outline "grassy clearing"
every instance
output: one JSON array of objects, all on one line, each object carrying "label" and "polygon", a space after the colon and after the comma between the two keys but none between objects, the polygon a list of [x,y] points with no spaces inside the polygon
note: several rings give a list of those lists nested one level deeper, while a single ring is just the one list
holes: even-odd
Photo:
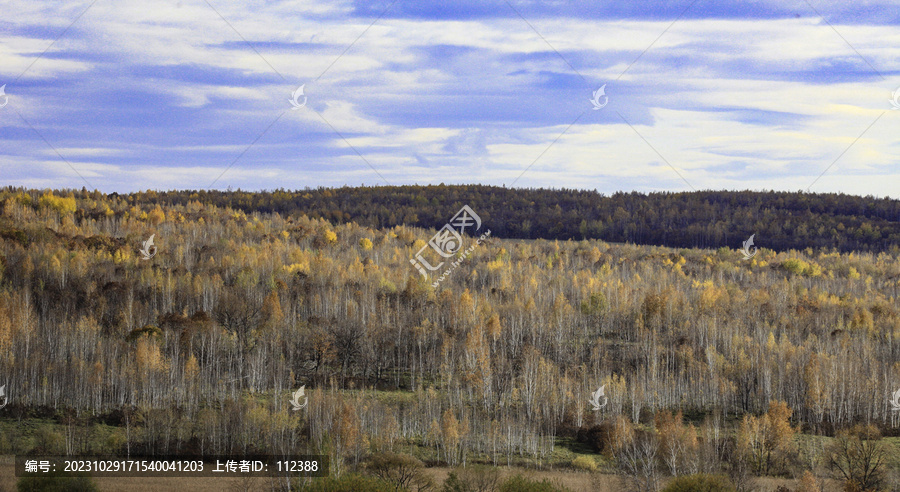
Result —
[{"label": "grassy clearing", "polygon": [[[186,490],[194,492],[252,491],[267,490],[269,483],[263,478],[250,479],[196,478],[99,478],[94,480],[102,492],[180,492]],[[546,479],[564,486],[575,492],[588,491],[610,491],[621,490],[622,484],[617,476],[606,473],[591,473],[562,470],[535,470],[516,467],[501,467],[500,471],[502,479],[517,474],[522,474],[530,478],[540,480]],[[0,455],[0,492],[14,492],[14,457],[10,455]],[[797,480],[766,477],[757,479],[759,492],[774,492],[780,486],[794,489],[797,484]],[[444,482],[452,468],[442,467],[431,467],[426,470],[439,484]],[[840,487],[835,481],[829,481],[824,492],[840,492]]]}]

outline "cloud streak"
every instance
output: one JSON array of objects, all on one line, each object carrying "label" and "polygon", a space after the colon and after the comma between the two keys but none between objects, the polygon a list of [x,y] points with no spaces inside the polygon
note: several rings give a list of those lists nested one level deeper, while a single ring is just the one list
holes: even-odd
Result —
[{"label": "cloud streak", "polygon": [[[890,130],[900,115],[887,101],[900,83],[900,18],[886,1],[859,7],[828,1],[785,7],[780,3],[760,1],[728,6],[698,4],[672,25],[687,5],[670,2],[539,4],[535,2],[483,3],[398,2],[376,21],[389,3],[261,2],[213,1],[209,3],[162,1],[150,8],[138,1],[95,4],[56,43],[52,42],[89,3],[58,7],[52,2],[14,0],[0,50],[0,84],[8,82],[9,107],[0,109],[5,135],[0,157],[2,184],[79,188],[84,182],[46,145],[44,138],[93,185],[105,191],[204,187],[229,168],[215,186],[260,189],[391,183],[481,183],[515,185],[598,189],[602,192],[688,189],[678,172],[697,189],[804,189],[838,158],[811,190],[896,197],[900,176],[895,169],[900,145]],[[604,83],[611,102],[601,111],[591,111],[590,93]],[[289,94],[304,83],[309,108],[290,112]],[[21,113],[43,138],[37,136],[12,110]],[[853,144],[854,140],[887,109],[887,113]],[[11,82],[33,62],[19,82]]]}]

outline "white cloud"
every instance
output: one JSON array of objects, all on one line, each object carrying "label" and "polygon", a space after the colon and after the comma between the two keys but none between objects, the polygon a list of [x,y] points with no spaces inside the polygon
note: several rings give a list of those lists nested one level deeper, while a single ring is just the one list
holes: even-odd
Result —
[{"label": "white cloud", "polygon": [[[678,176],[634,131],[614,116],[614,109],[628,116],[637,129],[695,188],[804,188],[884,111],[899,80],[865,79],[869,66],[827,25],[804,10],[804,17],[788,19],[682,19],[657,40],[672,20],[595,20],[561,16],[532,19],[533,26],[587,78],[584,88],[568,67],[522,19],[426,20],[383,18],[369,28],[373,18],[350,18],[351,3],[212,1],[227,23],[203,2],[98,2],[29,70],[22,82],[6,88],[14,106],[94,184],[104,189],[205,187],[282,112],[284,117],[223,177],[237,188],[377,183],[381,180],[346,144],[351,143],[391,183],[458,182],[510,183],[546,149],[517,185],[604,188],[624,186],[687,188]],[[900,112],[889,112],[815,185],[819,190],[896,194],[898,145],[893,129]],[[87,6],[15,1],[9,34],[0,35],[0,64],[15,77]],[[45,182],[55,172],[63,186],[76,177],[37,136],[23,131],[2,158],[25,164],[2,174],[15,183]],[[900,69],[900,32],[892,25],[855,24],[831,18],[832,25],[885,75]],[[114,97],[103,99],[104,88],[150,94],[147,107],[192,117],[188,132],[178,125],[167,142],[165,118],[145,117]],[[345,143],[312,111],[289,111],[288,95],[304,82],[310,105],[348,139]],[[588,87],[607,82],[612,104],[602,112],[590,112]],[[583,90],[583,97],[561,100],[571,112],[530,103],[531,97],[569,97]],[[185,159],[181,166],[153,161],[161,152]],[[547,150],[580,110],[589,113]],[[28,129],[9,111],[2,115],[7,126]],[[420,112],[418,104],[444,105],[437,114]],[[655,40],[654,44],[618,82],[614,80]],[[130,132],[120,131],[116,122],[138,120]],[[466,106],[468,94],[477,95],[484,105]],[[38,37],[25,36],[37,26],[47,26]],[[822,10],[844,8],[837,4],[823,4]]]}]

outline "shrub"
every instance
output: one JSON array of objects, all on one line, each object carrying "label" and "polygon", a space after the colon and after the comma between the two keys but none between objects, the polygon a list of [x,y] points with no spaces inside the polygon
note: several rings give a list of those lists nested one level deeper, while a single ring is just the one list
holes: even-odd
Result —
[{"label": "shrub", "polygon": [[63,452],[65,440],[63,434],[55,430],[53,424],[46,424],[38,426],[33,435],[35,447],[32,450],[35,454],[45,454],[50,455]]},{"label": "shrub", "polygon": [[424,463],[411,455],[386,452],[373,455],[366,467],[370,472],[382,480],[393,485],[398,489],[420,490],[429,488],[432,484],[431,477],[424,472]]},{"label": "shrub", "polygon": [[700,474],[675,477],[661,492],[735,492],[735,488],[728,478],[720,475]]},{"label": "shrub", "polygon": [[633,439],[634,435],[634,430],[630,421],[623,416],[619,416],[614,419],[608,419],[599,424],[594,426],[579,436],[579,440],[588,444],[608,458],[614,458],[622,449],[625,445]]},{"label": "shrub", "polygon": [[539,481],[533,480],[518,474],[507,479],[500,487],[498,492],[568,492],[568,489],[560,485],[555,484],[546,479]]},{"label": "shrub", "polygon": [[598,468],[597,464],[593,457],[588,456],[577,456],[571,463],[574,468],[591,472],[596,472]]},{"label": "shrub", "polygon": [[492,467],[480,465],[476,465],[457,469],[450,472],[442,488],[442,492],[495,492],[498,488],[500,477],[499,469]]},{"label": "shrub", "polygon": [[17,492],[98,492],[99,490],[90,477],[84,476],[74,476],[70,474],[64,474],[60,472],[48,472],[50,473],[33,476],[27,476],[20,478],[17,484]]},{"label": "shrub", "polygon": [[822,491],[814,475],[808,470],[807,470],[803,475],[798,484],[797,492],[822,492]]},{"label": "shrub", "polygon": [[395,492],[396,488],[392,485],[377,478],[353,473],[349,473],[337,478],[333,477],[326,477],[319,479],[315,479],[311,484],[305,485],[302,484],[298,485],[298,490],[306,492]]}]

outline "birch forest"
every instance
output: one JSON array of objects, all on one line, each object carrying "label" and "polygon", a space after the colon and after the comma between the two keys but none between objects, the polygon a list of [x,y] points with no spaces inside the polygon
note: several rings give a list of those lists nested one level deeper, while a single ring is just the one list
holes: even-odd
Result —
[{"label": "birch forest", "polygon": [[[689,249],[588,240],[527,239],[477,236],[495,226],[487,218],[478,234],[462,238],[471,251],[439,284],[409,264],[436,233],[406,224],[377,228],[290,213],[223,207],[194,194],[175,204],[157,200],[154,192],[113,196],[89,191],[0,189],[0,380],[9,403],[0,411],[0,454],[155,455],[323,454],[329,456],[331,483],[354,479],[395,486],[386,490],[476,490],[472,476],[512,467],[617,477],[623,490],[692,490],[690,480],[722,480],[722,490],[759,490],[766,476],[793,480],[790,490],[899,490],[900,400],[900,260],[896,250],[858,252],[824,248],[772,250],[757,236],[758,253],[745,260],[740,243]],[[432,466],[455,470],[444,483],[420,475]],[[302,385],[309,405],[295,412],[289,400]],[[341,490],[295,480],[277,487]],[[145,260],[141,247],[153,235],[155,255]],[[602,386],[599,409],[588,402]]]}]

